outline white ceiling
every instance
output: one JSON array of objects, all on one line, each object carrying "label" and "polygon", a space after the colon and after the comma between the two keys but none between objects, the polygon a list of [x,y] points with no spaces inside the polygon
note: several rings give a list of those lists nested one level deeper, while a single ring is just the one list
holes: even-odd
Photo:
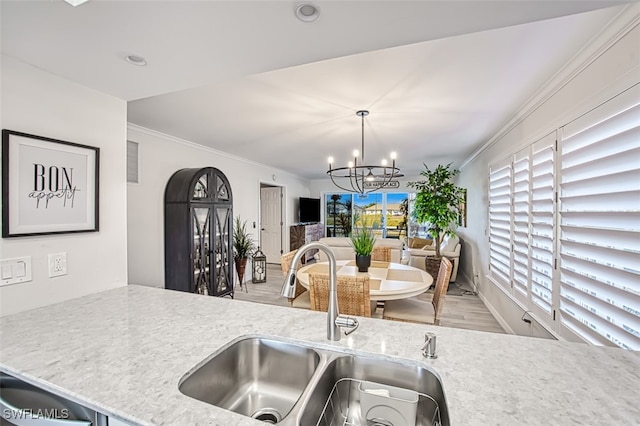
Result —
[{"label": "white ceiling", "polygon": [[[307,178],[324,177],[329,154],[345,165],[352,150],[360,147],[360,120],[354,113],[360,109],[370,109],[365,128],[366,160],[376,163],[391,150],[398,151],[398,163],[406,175],[416,174],[423,166],[452,161],[457,164],[492,136],[538,89],[614,18],[621,9],[617,1],[536,1],[512,0],[490,1],[315,1],[322,14],[315,23],[303,23],[294,18],[295,1],[144,1],[93,0],[75,8],[60,0],[36,1],[1,1],[2,53],[97,90],[129,101],[129,122],[285,170]],[[149,66],[139,68],[122,60],[127,53],[146,57]]]}]

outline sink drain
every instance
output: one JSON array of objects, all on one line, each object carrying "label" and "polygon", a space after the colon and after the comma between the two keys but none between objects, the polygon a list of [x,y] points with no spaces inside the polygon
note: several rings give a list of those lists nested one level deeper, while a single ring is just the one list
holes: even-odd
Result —
[{"label": "sink drain", "polygon": [[255,412],[251,417],[257,420],[263,421],[264,423],[274,424],[278,423],[281,419],[281,415],[276,409],[267,408]]}]

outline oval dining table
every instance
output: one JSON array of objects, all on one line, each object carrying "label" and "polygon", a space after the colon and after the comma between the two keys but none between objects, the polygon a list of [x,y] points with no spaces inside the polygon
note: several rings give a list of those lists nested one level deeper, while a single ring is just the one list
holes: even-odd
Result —
[{"label": "oval dining table", "polygon": [[[336,265],[337,275],[356,276],[360,274],[368,274],[370,278],[370,300],[375,301],[396,300],[416,296],[423,293],[429,289],[433,283],[433,277],[423,270],[412,266],[388,262],[372,261],[367,273],[359,272],[354,260],[339,260]],[[299,269],[296,276],[303,287],[309,289],[309,273],[329,273],[329,262],[317,262],[303,267]]]}]

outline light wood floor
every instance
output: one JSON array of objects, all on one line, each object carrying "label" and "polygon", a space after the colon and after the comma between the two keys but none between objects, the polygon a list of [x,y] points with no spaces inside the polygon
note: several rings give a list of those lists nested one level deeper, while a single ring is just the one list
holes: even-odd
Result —
[{"label": "light wood floor", "polygon": [[[455,292],[461,296],[447,295],[445,301],[441,318],[441,326],[500,333],[506,333],[488,310],[480,299],[469,289],[461,287],[461,291]],[[249,282],[244,284],[245,288],[236,287],[235,298],[241,300],[283,306],[288,306],[287,299],[280,296],[283,279],[283,275],[278,264],[268,264],[267,273],[267,282],[256,284]],[[424,300],[430,300],[432,295],[426,293],[418,297]],[[382,309],[380,307],[373,316],[382,319]]]}]

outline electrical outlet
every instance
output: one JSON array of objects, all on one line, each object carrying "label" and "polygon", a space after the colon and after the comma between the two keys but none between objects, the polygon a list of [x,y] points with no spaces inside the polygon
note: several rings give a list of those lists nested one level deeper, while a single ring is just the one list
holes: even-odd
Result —
[{"label": "electrical outlet", "polygon": [[60,252],[62,253],[49,254],[48,257],[49,273],[49,277],[55,277],[65,275],[67,274],[67,263],[66,252]]}]

